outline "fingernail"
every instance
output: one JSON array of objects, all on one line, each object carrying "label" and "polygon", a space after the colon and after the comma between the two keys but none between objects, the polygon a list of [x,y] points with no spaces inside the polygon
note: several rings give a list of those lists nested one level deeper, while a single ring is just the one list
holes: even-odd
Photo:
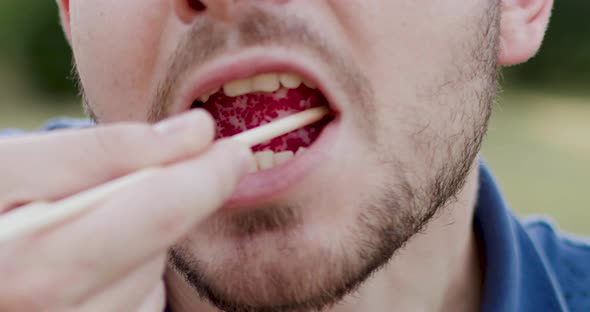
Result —
[{"label": "fingernail", "polygon": [[196,110],[181,115],[164,120],[154,125],[154,130],[158,133],[166,135],[173,134],[177,134],[182,133],[187,131],[187,129],[192,129],[194,125],[205,118],[206,118],[206,114],[204,111]]}]

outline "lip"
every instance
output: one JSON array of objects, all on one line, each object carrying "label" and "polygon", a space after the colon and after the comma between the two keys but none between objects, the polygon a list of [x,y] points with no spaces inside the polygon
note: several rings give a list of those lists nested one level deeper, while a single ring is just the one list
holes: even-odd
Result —
[{"label": "lip", "polygon": [[322,64],[288,50],[267,48],[263,50],[253,49],[234,54],[223,56],[194,71],[190,71],[181,90],[180,103],[177,107],[177,114],[190,110],[193,101],[202,94],[231,81],[248,78],[260,74],[272,72],[297,74],[313,82],[323,94],[336,116],[322,131],[320,135],[316,140],[304,153],[297,155],[288,162],[268,170],[261,171],[245,176],[239,183],[236,189],[223,208],[232,210],[245,208],[272,202],[280,198],[300,184],[305,183],[305,179],[323,165],[331,156],[331,147],[336,139],[342,119],[340,105],[344,99],[337,96],[337,87],[325,72],[321,72]]},{"label": "lip", "polygon": [[181,87],[180,104],[176,106],[176,113],[181,113],[190,110],[192,103],[199,96],[228,82],[252,77],[259,74],[270,73],[293,73],[312,81],[323,94],[333,111],[338,114],[342,111],[339,104],[343,100],[336,96],[335,86],[328,83],[330,79],[326,74],[317,70],[318,63],[309,59],[295,56],[293,52],[282,49],[278,49],[262,51],[258,49],[250,49],[240,53],[223,56],[209,63],[199,70],[189,71],[189,75],[183,79],[186,83]]},{"label": "lip", "polygon": [[235,210],[270,203],[282,197],[291,190],[300,185],[305,183],[305,179],[319,168],[330,159],[332,147],[336,139],[341,122],[340,118],[338,117],[328,124],[314,143],[303,153],[296,156],[288,162],[268,170],[261,171],[245,176],[238,184],[234,192],[228,201],[224,204],[224,210]]}]

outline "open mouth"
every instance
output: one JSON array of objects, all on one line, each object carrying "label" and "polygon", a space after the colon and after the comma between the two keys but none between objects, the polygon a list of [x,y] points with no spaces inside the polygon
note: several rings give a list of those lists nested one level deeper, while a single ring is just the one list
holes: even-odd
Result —
[{"label": "open mouth", "polygon": [[[322,92],[318,89],[314,83],[297,74],[287,73],[264,73],[249,78],[228,82],[197,97],[190,108],[203,108],[210,112],[217,122],[216,139],[233,136],[242,132],[274,121],[278,119],[316,107],[329,107],[328,101]],[[256,163],[251,164],[251,173],[263,170],[267,170],[286,163],[301,153],[305,152],[317,139],[325,127],[336,118],[336,114],[332,113],[325,118],[318,122],[254,147]]]}]

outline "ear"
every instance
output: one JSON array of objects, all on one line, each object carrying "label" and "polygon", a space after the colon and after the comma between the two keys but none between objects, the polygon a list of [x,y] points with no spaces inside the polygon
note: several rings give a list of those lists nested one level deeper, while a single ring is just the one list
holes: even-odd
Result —
[{"label": "ear", "polygon": [[554,0],[502,0],[501,17],[500,42],[500,48],[498,58],[498,63],[503,66],[509,66],[525,62],[534,56],[540,49],[550,18]]},{"label": "ear", "polygon": [[70,43],[71,45],[71,34],[70,13],[70,0],[57,0],[57,2],[59,9],[61,24],[67,39]]}]

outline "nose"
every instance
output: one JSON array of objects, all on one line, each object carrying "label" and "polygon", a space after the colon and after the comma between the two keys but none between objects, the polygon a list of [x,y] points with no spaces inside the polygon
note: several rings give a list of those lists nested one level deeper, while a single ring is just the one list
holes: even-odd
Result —
[{"label": "nose", "polygon": [[183,23],[191,23],[194,18],[199,15],[204,13],[208,9],[204,2],[200,0],[173,0],[172,2],[176,14]]},{"label": "nose", "polygon": [[176,12],[182,21],[186,23],[191,23],[196,18],[201,15],[206,14],[216,19],[224,21],[229,21],[239,14],[241,10],[245,6],[251,5],[256,2],[263,2],[267,4],[284,4],[290,0],[230,0],[173,0]]},{"label": "nose", "polygon": [[244,5],[242,2],[253,2],[253,0],[246,1],[232,0],[173,0],[175,4],[176,13],[184,23],[191,23],[196,18],[201,15],[206,14],[218,20],[227,21],[231,20],[233,15],[236,14],[237,7]]}]

